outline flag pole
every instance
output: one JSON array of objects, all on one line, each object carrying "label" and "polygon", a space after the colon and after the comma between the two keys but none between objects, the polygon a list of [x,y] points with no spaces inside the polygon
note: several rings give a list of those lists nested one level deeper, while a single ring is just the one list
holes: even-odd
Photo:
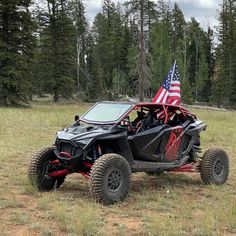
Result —
[{"label": "flag pole", "polygon": [[171,83],[174,75],[176,64],[176,59],[174,62],[171,78]]}]

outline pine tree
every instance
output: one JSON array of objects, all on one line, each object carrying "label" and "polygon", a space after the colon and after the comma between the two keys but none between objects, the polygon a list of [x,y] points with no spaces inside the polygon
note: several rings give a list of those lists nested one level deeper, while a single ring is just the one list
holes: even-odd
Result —
[{"label": "pine tree", "polygon": [[209,72],[208,79],[209,77],[209,87],[211,87],[211,80],[213,79],[215,71],[214,72],[215,67],[215,63],[214,42],[214,32],[209,26],[207,32],[206,49],[206,58],[208,66]]},{"label": "pine tree", "polygon": [[113,91],[114,95],[115,93],[115,97],[120,96],[123,94],[123,90],[125,77],[125,72],[122,70],[125,70],[125,66],[122,61],[126,59],[126,53],[124,50],[125,46],[126,48],[126,43],[129,43],[129,38],[127,42],[124,42],[124,34],[125,28],[123,24],[123,18],[122,13],[121,6],[122,5],[118,4],[110,17],[111,19],[111,35],[114,46],[114,66],[112,75]]},{"label": "pine tree", "polygon": [[39,44],[40,46],[38,66],[41,71],[41,78],[45,92],[51,93],[53,96],[54,102],[59,102],[59,96],[67,97],[71,96],[72,92],[74,91],[75,79],[76,64],[72,58],[76,58],[75,54],[76,50],[75,46],[76,44],[75,30],[74,29],[72,20],[69,16],[67,9],[67,5],[66,1],[62,0],[47,0],[48,6],[47,12],[43,12],[40,16],[41,22],[40,40]]},{"label": "pine tree", "polygon": [[75,23],[76,35],[76,42],[77,40],[76,46],[77,56],[76,54],[77,68],[77,83],[78,91],[81,92],[86,89],[86,83],[90,82],[88,80],[87,82],[88,76],[85,71],[86,71],[85,66],[85,55],[86,33],[87,35],[86,29],[88,28],[88,24],[86,19],[85,16],[85,9],[83,4],[81,0],[70,0],[69,5],[71,9],[72,18]]},{"label": "pine tree", "polygon": [[199,60],[199,51],[200,33],[200,29],[201,31],[199,24],[196,20],[195,18],[191,18],[191,20],[192,21],[188,22],[187,31],[187,39],[188,43],[187,52],[187,66],[186,77],[189,81],[189,83],[194,92],[194,96],[196,99],[196,76]]},{"label": "pine tree", "polygon": [[134,46],[136,45],[131,45],[128,50],[128,64],[129,72],[128,83],[129,87],[128,94],[130,96],[134,96],[136,95],[138,91],[139,77],[139,73],[138,54],[138,47]]},{"label": "pine tree", "polygon": [[211,85],[210,81],[208,60],[211,60],[210,55],[211,57],[211,48],[207,47],[208,37],[207,39],[207,34],[200,26],[196,19],[192,18],[190,22],[188,23],[187,28],[187,33],[185,45],[186,45],[185,53],[186,53],[184,61],[185,61],[186,75],[185,80],[186,78],[189,82],[191,88],[193,96],[195,101],[208,101],[209,99],[211,88],[207,86]]},{"label": "pine tree", "polygon": [[[209,82],[208,84],[209,78],[209,70],[208,65],[206,59],[206,55],[204,51],[203,51],[199,53],[201,54],[200,55],[198,64],[198,68],[196,74],[195,85],[196,89],[195,93],[195,100],[198,101],[207,101],[209,97],[210,91]],[[200,50],[204,50],[201,47]]]},{"label": "pine tree", "polygon": [[130,13],[136,16],[136,20],[138,21],[139,29],[139,36],[138,40],[139,44],[138,67],[139,76],[138,87],[139,97],[140,101],[143,101],[145,92],[147,93],[150,87],[148,81],[150,76],[149,74],[149,70],[147,60],[147,51],[148,45],[147,41],[148,35],[146,31],[145,33],[145,27],[149,27],[147,28],[150,29],[151,21],[151,12],[154,12],[155,4],[152,2],[148,0],[133,0],[125,2],[125,5],[129,7],[129,13]]},{"label": "pine tree", "polygon": [[97,94],[96,80],[94,68],[95,63],[94,62],[94,39],[91,33],[89,32],[90,33],[86,34],[85,43],[85,53],[86,57],[85,62],[85,74],[86,72],[85,78],[86,76],[85,92],[86,98],[88,101],[97,99],[96,98],[98,93]]},{"label": "pine tree", "polygon": [[219,107],[221,107],[221,105],[227,105],[228,103],[229,102],[225,99],[228,95],[227,92],[225,88],[225,81],[221,78],[224,78],[224,71],[223,64],[221,60],[221,56],[220,55],[221,53],[219,48],[217,48],[216,51],[216,59],[217,57],[216,64],[216,71],[215,75],[213,79],[212,88],[212,92],[211,101]]},{"label": "pine tree", "polygon": [[171,18],[172,28],[172,38],[173,44],[172,48],[175,54],[179,55],[183,50],[183,43],[186,25],[186,22],[183,14],[177,3],[175,3],[171,13],[172,14]]},{"label": "pine tree", "polygon": [[197,100],[205,102],[209,102],[211,94],[212,86],[212,81],[214,73],[215,63],[215,56],[213,50],[213,32],[209,26],[207,32],[205,32],[201,31],[200,37],[199,48],[199,61],[197,73],[196,78],[196,84],[198,88],[196,90],[198,94],[197,95]]},{"label": "pine tree", "polygon": [[158,14],[159,16],[156,23],[153,24],[150,36],[150,41],[151,65],[152,81],[151,79],[152,97],[156,92],[158,88],[159,88],[171,65],[173,60],[172,41],[171,34],[172,30],[171,19],[171,13],[168,5],[162,1],[158,1]]},{"label": "pine tree", "polygon": [[173,58],[177,59],[178,66],[179,70],[181,76],[180,76],[182,87],[181,85],[182,96],[182,100],[185,102],[192,102],[192,93],[190,89],[189,82],[186,75],[188,66],[187,63],[187,49],[188,45],[187,36],[187,24],[184,17],[183,13],[177,4],[176,2],[171,12],[171,22],[172,26],[171,35],[172,46]]},{"label": "pine tree", "polygon": [[218,19],[220,23],[218,30],[219,38],[219,45],[217,51],[217,71],[216,78],[217,84],[222,84],[222,82],[217,80],[221,80],[225,83],[223,87],[217,86],[217,89],[214,91],[213,89],[213,100],[217,100],[216,96],[218,96],[219,92],[222,96],[222,101],[224,101],[226,105],[234,105],[235,107],[236,101],[236,97],[235,93],[236,85],[236,2],[233,0],[224,0],[221,6],[221,9],[219,13]]},{"label": "pine tree", "polygon": [[153,27],[151,33],[151,43],[152,61],[151,66],[152,78],[152,84],[153,94],[155,93],[160,86],[170,67],[172,63],[173,57],[172,51],[171,48],[171,37],[169,33],[170,28],[166,22],[162,21],[161,21],[153,25]]},{"label": "pine tree", "polygon": [[34,26],[29,9],[32,3],[30,0],[16,0],[12,1],[2,0],[0,4],[0,95],[0,103],[6,105],[16,105],[22,102],[27,102],[31,94],[32,70],[31,71],[32,65],[33,51],[35,43],[35,39],[33,35]]},{"label": "pine tree", "polygon": [[114,45],[111,36],[109,25],[110,24],[103,14],[99,13],[95,18],[93,25],[94,40],[95,40],[94,52],[93,56],[94,58],[95,68],[94,72],[97,82],[98,87],[100,92],[102,93],[98,94],[100,98],[105,97],[106,97],[111,93],[110,89],[112,88],[112,74],[114,66]]},{"label": "pine tree", "polygon": [[103,8],[103,12],[98,14],[95,18],[92,30],[93,30],[94,40],[94,52],[93,56],[95,65],[95,68],[99,69],[94,71],[95,79],[99,82],[103,92],[102,95],[103,97],[107,97],[111,99],[115,97],[123,95],[125,93],[128,74],[127,64],[128,48],[130,44],[130,34],[129,29],[126,24],[123,23],[123,16],[121,6],[119,3],[117,6],[112,2],[108,0],[104,1]]}]

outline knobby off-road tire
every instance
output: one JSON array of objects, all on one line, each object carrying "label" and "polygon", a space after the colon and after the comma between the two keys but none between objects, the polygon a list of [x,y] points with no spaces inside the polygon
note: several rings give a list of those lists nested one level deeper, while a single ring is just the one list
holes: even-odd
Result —
[{"label": "knobby off-road tire", "polygon": [[117,154],[105,154],[96,161],[91,170],[89,186],[90,192],[94,199],[101,203],[108,205],[121,201],[126,197],[129,191],[131,184],[131,169],[129,164],[126,159],[121,156]]},{"label": "knobby off-road tire", "polygon": [[54,152],[54,147],[47,147],[49,148],[44,148],[38,151],[33,155],[29,165],[28,172],[28,176],[30,183],[34,186],[40,191],[49,191],[53,189],[54,187],[56,188],[60,187],[63,183],[65,179],[65,176],[56,178],[45,177],[46,168],[50,161],[52,161],[56,159]]},{"label": "knobby off-road tire", "polygon": [[229,171],[229,159],[225,151],[221,149],[210,149],[205,152],[205,153],[200,164],[200,172],[201,178],[205,184],[213,184],[220,185],[225,183],[228,177]]}]

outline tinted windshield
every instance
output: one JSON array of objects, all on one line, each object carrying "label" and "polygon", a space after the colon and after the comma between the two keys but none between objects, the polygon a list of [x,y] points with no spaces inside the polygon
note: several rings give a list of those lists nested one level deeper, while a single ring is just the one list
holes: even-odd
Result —
[{"label": "tinted windshield", "polygon": [[100,123],[109,122],[114,122],[120,119],[119,118],[130,109],[132,105],[130,104],[126,104],[108,103],[98,103],[82,117],[82,121],[83,120],[90,122],[96,122]]}]

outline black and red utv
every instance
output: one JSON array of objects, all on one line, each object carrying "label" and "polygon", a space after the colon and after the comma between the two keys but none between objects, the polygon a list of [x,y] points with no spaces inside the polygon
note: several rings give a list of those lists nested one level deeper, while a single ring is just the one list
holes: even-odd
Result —
[{"label": "black and red utv", "polygon": [[42,149],[34,154],[31,160],[28,171],[28,176],[31,183],[40,191],[48,191],[58,187],[64,182],[66,175],[74,173],[79,173],[89,179],[89,187],[91,194],[96,200],[105,204],[111,204],[123,200],[127,195],[129,191],[131,183],[131,175],[135,172],[145,172],[149,174],[159,174],[165,171],[186,172],[199,172],[204,183],[209,184],[223,184],[227,179],[229,171],[229,160],[227,154],[221,149],[209,149],[202,157],[198,156],[201,151],[200,142],[200,132],[206,129],[206,124],[199,120],[194,115],[184,108],[180,106],[149,103],[107,102],[98,102],[81,117],[75,116],[75,123],[71,126],[57,133],[53,146]]}]

